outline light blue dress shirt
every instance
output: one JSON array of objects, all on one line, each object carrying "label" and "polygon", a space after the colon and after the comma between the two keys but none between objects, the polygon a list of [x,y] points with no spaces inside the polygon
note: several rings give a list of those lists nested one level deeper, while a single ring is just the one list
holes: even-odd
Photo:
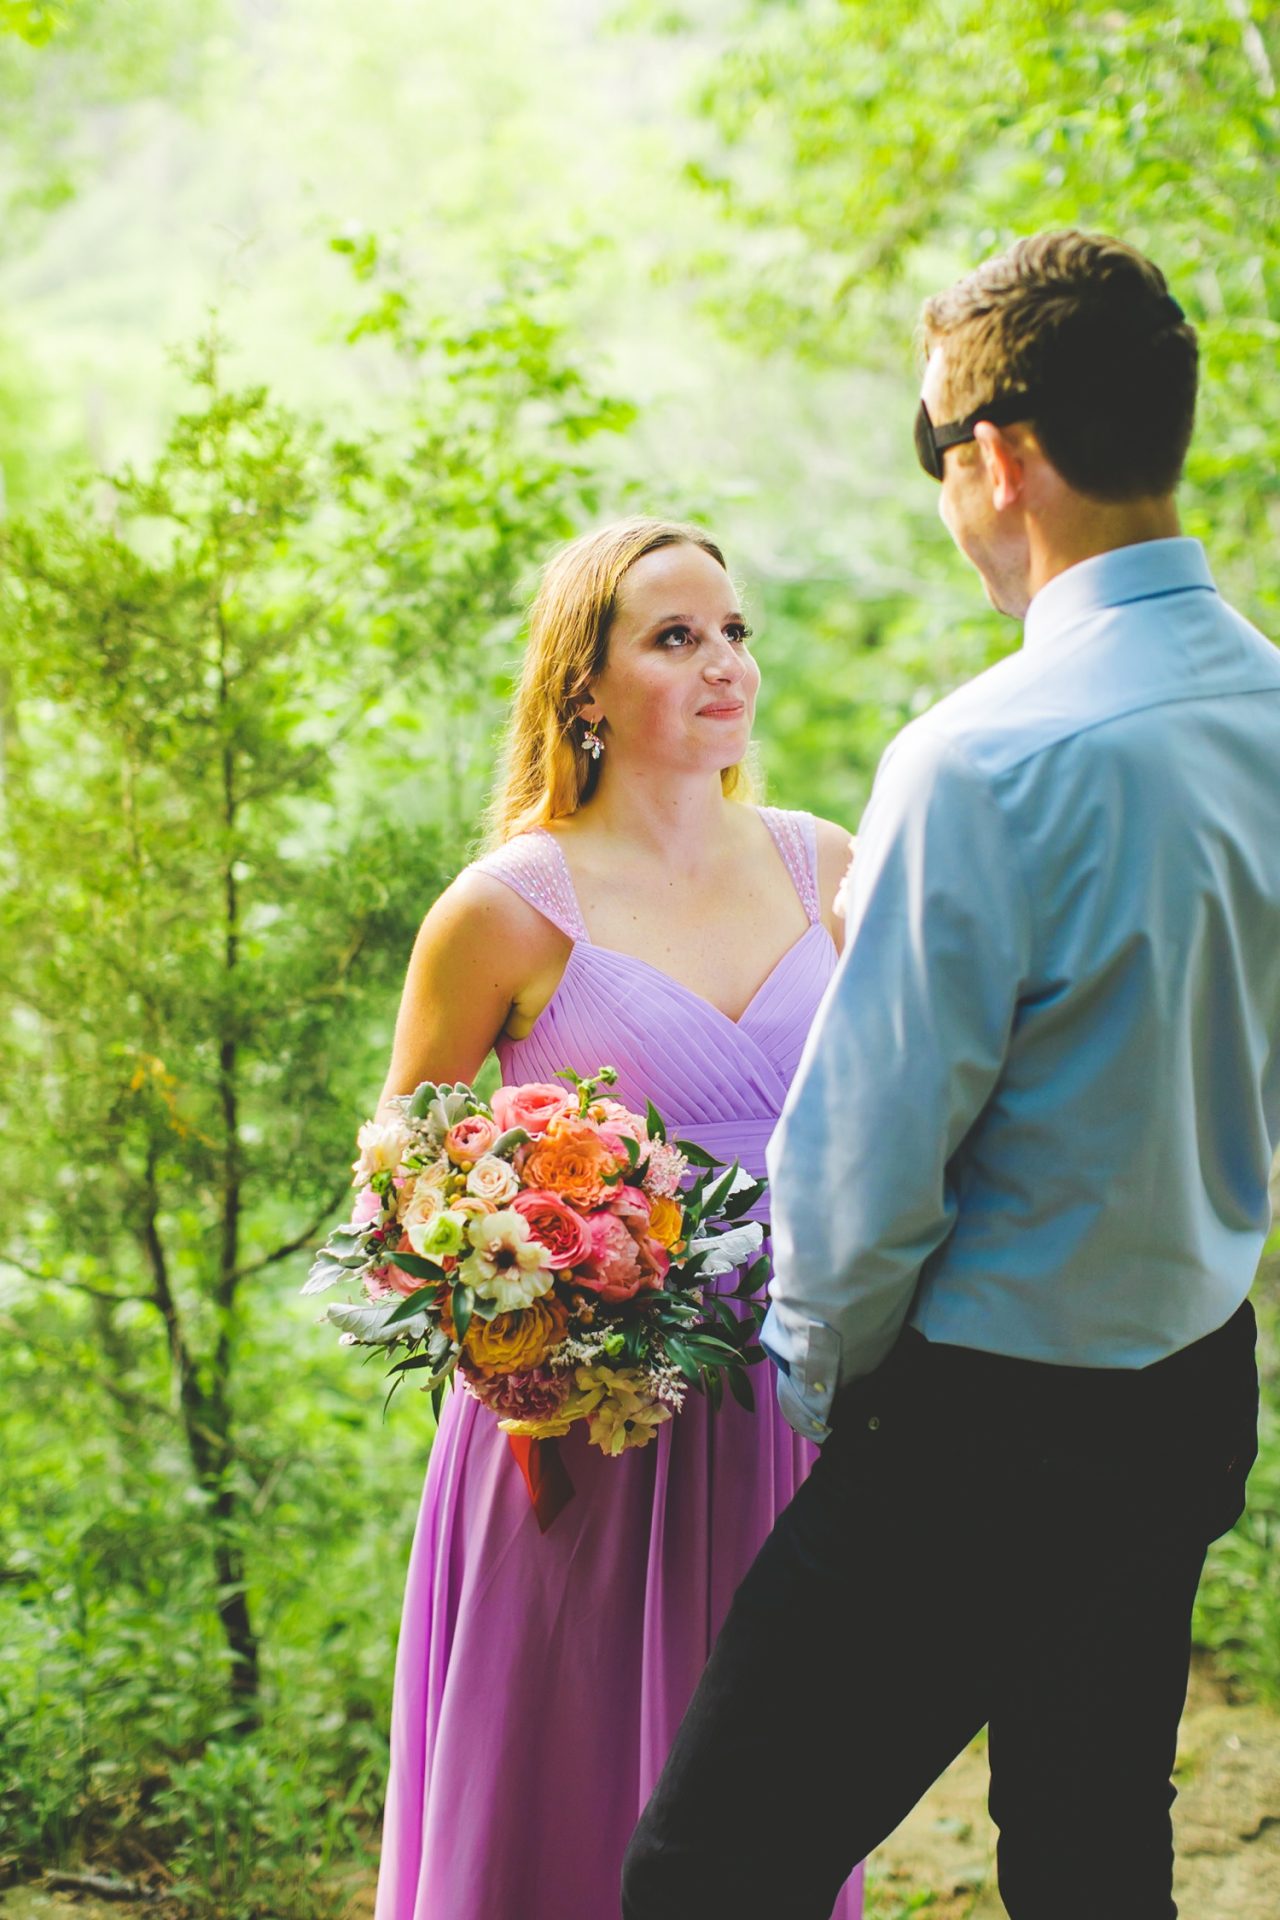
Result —
[{"label": "light blue dress shirt", "polygon": [[1147,1366],[1221,1326],[1248,1294],[1270,1222],[1268,1175],[1280,1131],[1280,652],[1218,597],[1199,542],[1181,537],[1126,547],[1072,566],[1033,598],[1022,648],[911,724],[885,753],[863,822],[849,887],[846,942],[769,1151],[775,1264],[764,1342],[778,1363],[781,1406],[799,1432],[822,1440],[835,1387],[876,1367],[907,1320],[930,1340],[1046,1362],[1106,1368]]}]

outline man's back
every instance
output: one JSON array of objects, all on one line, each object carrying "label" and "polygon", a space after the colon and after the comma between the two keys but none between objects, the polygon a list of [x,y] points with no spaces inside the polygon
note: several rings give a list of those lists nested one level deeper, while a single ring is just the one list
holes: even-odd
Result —
[{"label": "man's back", "polygon": [[1029,933],[1008,1055],[989,1101],[950,1164],[958,1208],[952,1233],[925,1267],[911,1319],[931,1338],[1085,1365],[1144,1366],[1219,1326],[1247,1294],[1270,1220],[1266,1181],[1280,1129],[1280,654],[1216,595],[1195,542],[1165,541],[1102,556],[1053,582],[1033,607],[1023,651],[926,716],[914,753],[942,740],[985,779],[1004,817],[1025,900]]}]

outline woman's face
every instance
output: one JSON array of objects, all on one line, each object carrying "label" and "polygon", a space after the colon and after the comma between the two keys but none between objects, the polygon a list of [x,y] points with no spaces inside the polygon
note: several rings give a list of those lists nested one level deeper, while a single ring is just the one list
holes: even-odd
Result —
[{"label": "woman's face", "polygon": [[760,670],[746,647],[750,632],[740,612],[733,586],[723,568],[700,547],[682,543],[644,555],[629,568],[619,590],[604,669],[595,677],[580,713],[593,724],[607,723],[606,748],[616,762],[635,756],[682,771],[718,771],[742,760],[749,742]]}]

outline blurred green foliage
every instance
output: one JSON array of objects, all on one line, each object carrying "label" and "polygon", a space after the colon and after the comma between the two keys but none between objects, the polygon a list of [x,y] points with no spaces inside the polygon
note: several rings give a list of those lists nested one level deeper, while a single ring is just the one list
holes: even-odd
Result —
[{"label": "blurred green foliage", "polygon": [[[855,824],[883,745],[904,722],[1014,643],[936,522],[936,494],[911,463],[912,331],[918,299],[1012,236],[1059,220],[1120,230],[1153,253],[1201,330],[1206,381],[1185,506],[1231,596],[1272,632],[1280,631],[1280,402],[1271,375],[1280,320],[1276,13],[1249,0],[1145,4],[710,0],[700,9],[480,0],[465,15],[417,0],[230,8],[218,0],[0,4],[0,407],[0,1186],[8,1195],[0,1251],[0,1877],[74,1859],[113,1863],[211,1920],[319,1920],[342,1911],[377,1842],[396,1616],[431,1415],[413,1395],[380,1423],[384,1380],[332,1346],[296,1293],[310,1236],[337,1201],[355,1124],[376,1097],[415,921],[475,839],[534,569],[558,539],[619,506],[698,516],[723,538],[757,627],[769,796]],[[1268,1399],[1249,1515],[1212,1553],[1196,1631],[1238,1689],[1280,1700],[1277,1267],[1258,1286]],[[158,348],[175,336],[199,341],[169,365]]]}]

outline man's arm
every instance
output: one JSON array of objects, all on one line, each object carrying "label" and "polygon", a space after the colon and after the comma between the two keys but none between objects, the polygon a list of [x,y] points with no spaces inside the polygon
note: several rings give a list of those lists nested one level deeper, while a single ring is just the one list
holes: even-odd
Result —
[{"label": "man's arm", "polygon": [[911,728],[886,754],[862,827],[848,892],[846,949],[814,1025],[769,1154],[775,1268],[763,1341],[780,1367],[779,1396],[788,1420],[809,1438],[824,1439],[831,1398],[839,1382],[868,1373],[887,1355],[908,1313],[922,1265],[949,1233],[956,1209],[947,1166],[987,1102],[1003,1064],[1028,961],[1030,932],[1026,894],[1007,824],[984,776],[931,728]]}]

